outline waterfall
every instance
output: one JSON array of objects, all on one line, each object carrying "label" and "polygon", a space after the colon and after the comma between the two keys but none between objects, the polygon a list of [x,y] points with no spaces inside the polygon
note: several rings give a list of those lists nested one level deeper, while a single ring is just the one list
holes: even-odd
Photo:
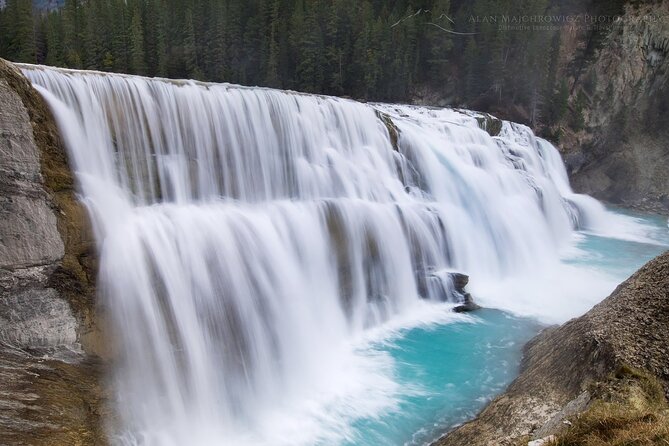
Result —
[{"label": "waterfall", "polygon": [[[450,271],[463,271],[474,281],[495,281],[510,275],[528,275],[559,262],[559,251],[570,242],[574,229],[592,229],[606,219],[606,212],[595,200],[572,193],[557,149],[521,125],[504,122],[495,138],[479,127],[475,112],[355,102],[350,100],[260,88],[159,79],[22,65],[23,71],[50,104],[66,142],[84,201],[93,220],[100,258],[99,294],[109,309],[121,351],[115,379],[119,420],[113,436],[122,445],[314,444],[320,438],[298,429],[306,438],[267,436],[268,425],[286,427],[271,414],[295,406],[311,408],[313,394],[332,399],[328,389],[357,390],[349,377],[371,366],[351,353],[347,340],[421,305],[462,299],[450,282]],[[374,385],[393,385],[379,378]]]}]

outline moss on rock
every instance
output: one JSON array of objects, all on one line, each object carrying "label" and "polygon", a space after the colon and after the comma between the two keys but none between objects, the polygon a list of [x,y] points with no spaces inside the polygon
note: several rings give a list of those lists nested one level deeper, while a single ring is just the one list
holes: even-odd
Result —
[{"label": "moss on rock", "polygon": [[566,421],[564,430],[556,435],[551,441],[546,442],[546,446],[599,446],[603,445],[618,446],[647,446],[669,444],[669,406],[665,397],[662,384],[652,375],[642,370],[624,365],[607,380],[592,386],[593,399],[586,410]]}]

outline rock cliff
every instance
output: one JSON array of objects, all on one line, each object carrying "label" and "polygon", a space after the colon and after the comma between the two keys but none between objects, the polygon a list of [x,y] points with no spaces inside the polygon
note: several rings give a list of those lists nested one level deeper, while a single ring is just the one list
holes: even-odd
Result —
[{"label": "rock cliff", "polygon": [[612,295],[583,316],[573,320],[558,328],[547,329],[527,345],[519,377],[474,420],[461,426],[437,442],[438,446],[514,445],[520,444],[519,439],[543,438],[559,430],[565,420],[586,410],[591,404],[595,387],[608,380],[616,371],[634,368],[656,377],[664,387],[666,393],[669,389],[669,276],[669,251],[650,262],[617,288]]},{"label": "rock cliff", "polygon": [[[650,2],[630,2],[626,7],[625,14],[610,25],[610,32],[593,59],[579,74],[571,94],[571,112],[582,113],[582,118],[569,125],[560,143],[565,153],[573,185],[576,190],[610,202],[669,213],[669,0]],[[574,40],[568,35],[564,35],[563,41]]]},{"label": "rock cliff", "polygon": [[0,58],[0,444],[59,445],[97,444],[102,441],[99,419],[102,391],[98,383],[100,363],[97,359],[99,331],[97,327],[93,297],[95,274],[93,238],[85,211],[75,199],[72,174],[52,116],[39,94],[13,65]]}]

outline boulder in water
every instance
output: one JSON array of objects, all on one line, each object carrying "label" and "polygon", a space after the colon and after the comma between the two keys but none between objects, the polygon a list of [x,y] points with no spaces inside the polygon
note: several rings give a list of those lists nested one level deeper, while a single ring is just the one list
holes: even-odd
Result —
[{"label": "boulder in water", "polygon": [[482,307],[475,303],[470,293],[464,293],[464,303],[454,308],[454,312],[459,313],[471,312],[480,309]]},{"label": "boulder in water", "polygon": [[465,290],[465,288],[469,282],[469,276],[461,273],[454,272],[448,274],[452,282],[454,291],[455,291],[463,297],[463,302],[454,308],[455,313],[461,313],[474,311],[480,309],[481,307],[475,303],[471,294]]},{"label": "boulder in water", "polygon": [[454,289],[458,292],[462,294],[466,294],[465,288],[469,281],[469,276],[464,274],[455,272],[456,273],[449,273],[450,278],[453,284]]}]

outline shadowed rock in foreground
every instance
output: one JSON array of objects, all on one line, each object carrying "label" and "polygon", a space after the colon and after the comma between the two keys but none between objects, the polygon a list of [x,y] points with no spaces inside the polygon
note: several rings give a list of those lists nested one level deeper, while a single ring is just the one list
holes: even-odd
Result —
[{"label": "shadowed rock in foreground", "polygon": [[521,373],[504,394],[495,399],[476,419],[461,426],[436,442],[437,446],[513,445],[520,444],[520,440],[546,437],[559,431],[566,419],[587,409],[592,401],[591,391],[597,383],[606,382],[617,372],[630,367],[644,371],[657,378],[667,393],[669,381],[669,251],[647,264],[615,290],[613,294],[586,314],[559,327],[547,329],[526,346]]}]

